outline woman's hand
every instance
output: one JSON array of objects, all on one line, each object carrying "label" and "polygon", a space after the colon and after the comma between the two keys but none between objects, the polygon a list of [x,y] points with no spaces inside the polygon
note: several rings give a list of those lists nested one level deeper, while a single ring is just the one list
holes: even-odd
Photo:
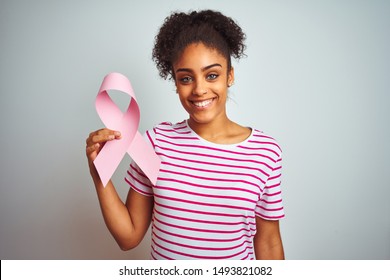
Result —
[{"label": "woman's hand", "polygon": [[143,195],[130,188],[126,204],[121,199],[116,190],[114,185],[111,180],[104,186],[103,186],[93,162],[107,141],[111,141],[122,138],[120,132],[104,128],[90,133],[89,137],[86,140],[86,153],[91,175],[95,185],[99,202],[104,219],[108,229],[115,239],[122,250],[128,250],[138,245],[142,240],[150,225],[153,211],[153,197]]},{"label": "woman's hand", "polygon": [[121,138],[121,132],[112,130],[105,128],[90,133],[88,138],[86,140],[86,155],[88,159],[88,162],[90,170],[92,176],[95,176],[97,172],[93,162],[94,161],[106,142]]}]

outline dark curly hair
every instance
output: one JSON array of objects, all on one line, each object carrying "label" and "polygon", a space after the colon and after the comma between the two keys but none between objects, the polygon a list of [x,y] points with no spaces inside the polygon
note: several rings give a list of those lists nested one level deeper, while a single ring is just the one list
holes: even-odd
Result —
[{"label": "dark curly hair", "polygon": [[231,57],[239,59],[246,55],[244,54],[245,46],[244,42],[246,37],[241,28],[237,25],[235,21],[219,12],[210,10],[204,10],[198,12],[194,11],[187,14],[182,12],[175,12],[166,18],[155,39],[155,43],[152,55],[153,60],[158,68],[160,76],[165,79],[170,78],[175,78],[173,71],[173,64],[180,56],[186,47],[193,43],[202,43],[211,48],[216,50],[228,60],[228,69],[231,69]]}]

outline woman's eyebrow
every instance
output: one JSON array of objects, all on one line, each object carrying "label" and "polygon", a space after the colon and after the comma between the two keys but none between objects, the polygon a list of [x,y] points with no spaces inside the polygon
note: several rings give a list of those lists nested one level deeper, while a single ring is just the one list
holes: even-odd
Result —
[{"label": "woman's eyebrow", "polygon": [[202,67],[202,72],[210,69],[211,68],[216,67],[217,66],[222,68],[222,65],[217,63],[210,65],[203,68]]},{"label": "woman's eyebrow", "polygon": [[[221,67],[222,69],[222,65],[218,63],[214,63],[216,64],[213,64],[206,66],[201,69],[202,71],[203,72],[210,69],[210,68],[217,67]],[[176,70],[176,73],[181,72],[188,72],[192,73],[193,71],[192,69],[188,68],[180,68]]]}]

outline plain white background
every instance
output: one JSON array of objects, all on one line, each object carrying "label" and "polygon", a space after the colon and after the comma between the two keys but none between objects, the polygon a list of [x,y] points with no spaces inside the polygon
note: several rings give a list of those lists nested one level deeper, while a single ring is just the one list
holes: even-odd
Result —
[{"label": "plain white background", "polygon": [[[141,133],[161,121],[180,121],[187,117],[177,98],[173,82],[161,80],[151,58],[154,38],[165,17],[173,11],[216,9],[235,19],[247,34],[247,57],[239,62],[234,61],[236,81],[231,90],[228,105],[229,116],[240,124],[258,128],[275,137],[281,145],[284,153],[283,185],[286,218],[280,223],[287,259],[390,259],[390,209],[389,205],[390,157],[389,93],[390,1],[349,1],[345,0],[319,1],[304,0],[292,1],[216,1],[150,1],[30,1],[0,0],[0,110],[1,124],[0,153],[0,259],[149,259],[149,233],[139,248],[122,253],[105,227],[87,166],[85,154],[85,140],[90,131],[100,128],[102,124],[94,109],[94,101],[102,79],[109,72],[121,72],[131,79],[141,110]],[[126,156],[114,176],[114,183],[124,199],[128,189],[123,180],[130,158]],[[118,97],[117,101],[123,104],[127,101]]]}]

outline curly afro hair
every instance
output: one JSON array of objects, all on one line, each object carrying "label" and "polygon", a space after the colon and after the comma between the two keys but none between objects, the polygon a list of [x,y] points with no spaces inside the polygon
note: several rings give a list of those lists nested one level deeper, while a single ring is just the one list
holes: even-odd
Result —
[{"label": "curly afro hair", "polygon": [[175,12],[166,18],[155,39],[155,43],[152,55],[153,60],[158,68],[160,76],[165,79],[169,78],[174,80],[173,66],[174,62],[178,59],[186,47],[193,43],[202,43],[211,48],[216,50],[228,60],[228,69],[231,69],[231,57],[239,59],[246,55],[244,54],[245,46],[244,42],[246,37],[241,28],[236,24],[234,20],[226,16],[219,12],[210,10],[204,10],[198,12],[194,11],[189,13]]}]

